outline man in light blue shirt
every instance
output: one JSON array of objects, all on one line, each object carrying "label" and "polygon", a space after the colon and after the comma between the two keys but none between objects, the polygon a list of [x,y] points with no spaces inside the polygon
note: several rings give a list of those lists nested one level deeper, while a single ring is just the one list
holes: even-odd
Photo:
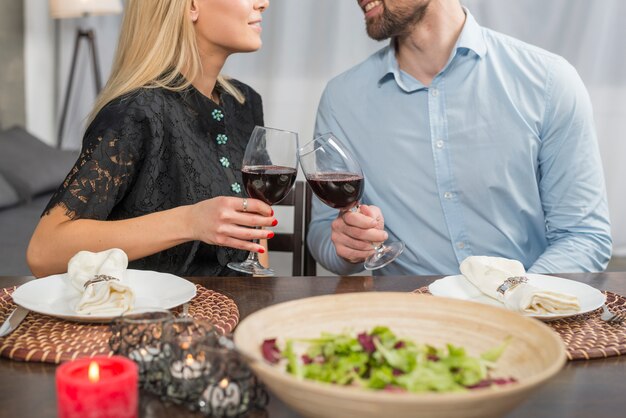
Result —
[{"label": "man in light blue shirt", "polygon": [[488,255],[520,260],[529,272],[555,273],[604,270],[610,257],[612,243],[603,173],[588,94],[575,69],[561,57],[480,26],[458,0],[357,0],[364,12],[369,36],[379,40],[391,38],[391,43],[360,64],[330,81],[320,100],[315,135],[331,131],[352,151],[362,166],[366,183],[361,213],[338,212],[315,200],[308,241],[314,257],[326,268],[340,275],[362,271],[364,258],[373,252],[371,242],[401,239],[407,246],[402,256],[374,274],[384,275],[458,274],[460,262],[470,255]]}]

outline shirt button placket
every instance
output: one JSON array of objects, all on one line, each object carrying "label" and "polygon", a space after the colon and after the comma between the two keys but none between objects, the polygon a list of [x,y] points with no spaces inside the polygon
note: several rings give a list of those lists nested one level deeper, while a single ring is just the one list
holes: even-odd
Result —
[{"label": "shirt button placket", "polygon": [[454,254],[458,259],[463,259],[470,249],[467,243],[467,231],[462,218],[462,211],[458,197],[456,180],[452,169],[449,143],[450,139],[447,134],[447,115],[445,99],[445,78],[437,76],[433,82],[429,92],[428,102],[430,118],[432,149],[436,172],[437,186],[440,193],[441,202],[448,231],[452,240],[452,246]]}]

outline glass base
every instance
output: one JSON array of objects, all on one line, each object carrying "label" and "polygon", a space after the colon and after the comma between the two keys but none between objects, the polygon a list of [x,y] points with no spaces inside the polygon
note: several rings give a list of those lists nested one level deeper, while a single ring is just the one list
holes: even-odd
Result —
[{"label": "glass base", "polygon": [[250,274],[256,276],[273,276],[276,274],[272,269],[266,268],[259,263],[259,262],[255,260],[251,260],[247,259],[242,262],[231,262],[227,265],[229,268],[239,272]]},{"label": "glass base", "polygon": [[364,267],[368,270],[375,270],[383,267],[394,261],[403,251],[406,245],[401,241],[397,241],[382,245],[380,249],[365,260]]}]

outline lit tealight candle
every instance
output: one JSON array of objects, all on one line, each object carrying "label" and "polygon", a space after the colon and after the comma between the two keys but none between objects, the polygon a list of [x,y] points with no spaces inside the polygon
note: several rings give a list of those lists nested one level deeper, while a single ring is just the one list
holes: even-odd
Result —
[{"label": "lit tealight candle", "polygon": [[193,355],[187,354],[184,361],[175,361],[172,365],[170,370],[171,374],[174,378],[181,379],[195,379],[201,377],[203,373],[203,369],[207,366],[202,355],[198,355],[198,359],[194,359]]},{"label": "lit tealight candle", "polygon": [[242,404],[240,388],[237,384],[225,377],[215,384],[209,384],[203,392],[201,397],[202,402],[210,407],[210,412],[214,413],[225,410],[243,412],[249,408],[247,404]]},{"label": "lit tealight candle", "polygon": [[135,363],[123,357],[114,356],[112,357],[103,357],[85,358],[65,363],[58,367],[56,374],[56,379],[58,406],[58,414],[60,418],[76,418],[80,417],[101,418],[138,418],[138,371]]}]

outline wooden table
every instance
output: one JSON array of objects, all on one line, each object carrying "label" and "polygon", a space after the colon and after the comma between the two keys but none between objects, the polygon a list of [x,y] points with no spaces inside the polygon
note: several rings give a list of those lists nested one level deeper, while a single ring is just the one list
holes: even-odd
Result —
[{"label": "wooden table", "polygon": [[[507,418],[597,418],[623,416],[626,410],[626,356],[597,360],[569,362],[557,376],[533,395],[530,399],[509,414]],[[318,295],[338,293],[370,291],[411,291],[428,284],[438,277],[295,277],[259,278],[236,278],[204,277],[190,280],[227,295],[236,301],[242,318],[261,308],[284,301]],[[0,363],[0,417],[56,417],[55,366],[47,364],[14,362],[1,358]],[[626,272],[614,273],[578,274],[558,275],[586,283],[600,289],[626,295]],[[174,417],[196,416],[179,407],[166,405],[151,397],[142,395],[140,417]],[[266,410],[253,413],[251,417],[290,418],[300,416],[273,397]],[[0,277],[0,288],[21,284],[33,279],[30,277]]]}]

